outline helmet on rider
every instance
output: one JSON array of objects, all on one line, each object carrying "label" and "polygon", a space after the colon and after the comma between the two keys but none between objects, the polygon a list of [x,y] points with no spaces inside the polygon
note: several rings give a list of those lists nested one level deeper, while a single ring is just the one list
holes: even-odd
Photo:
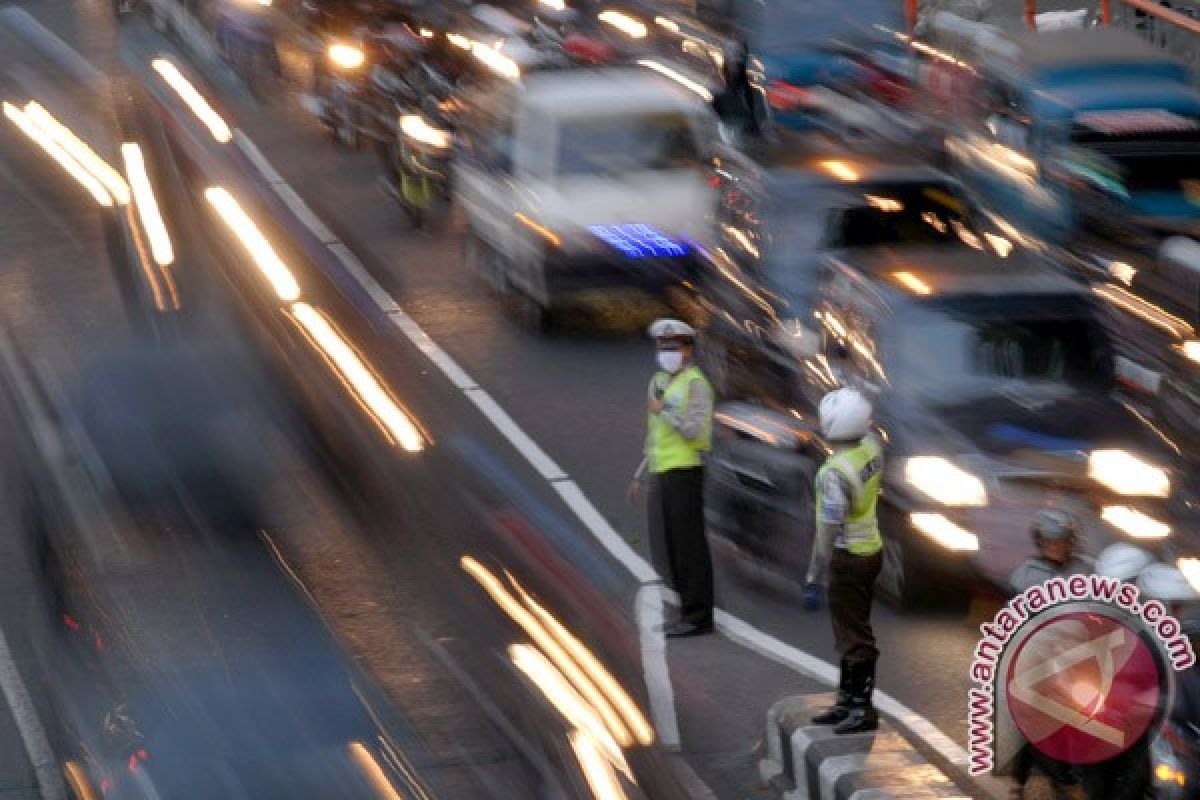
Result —
[{"label": "helmet on rider", "polygon": [[1154,557],[1144,549],[1124,542],[1118,542],[1107,547],[1099,555],[1096,565],[1096,574],[1116,578],[1122,581],[1132,581],[1145,569],[1156,561]]}]

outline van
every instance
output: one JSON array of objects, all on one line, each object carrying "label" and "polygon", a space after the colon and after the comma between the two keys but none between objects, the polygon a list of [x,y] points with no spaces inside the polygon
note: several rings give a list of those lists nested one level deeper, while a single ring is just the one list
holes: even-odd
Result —
[{"label": "van", "polygon": [[689,279],[696,267],[715,209],[715,190],[709,182],[717,121],[703,97],[647,70],[635,68],[543,71],[483,88],[469,99],[462,146],[456,165],[456,199],[467,220],[466,257],[496,288],[513,294],[540,325],[547,312],[569,296],[585,290],[630,288],[659,294]]}]

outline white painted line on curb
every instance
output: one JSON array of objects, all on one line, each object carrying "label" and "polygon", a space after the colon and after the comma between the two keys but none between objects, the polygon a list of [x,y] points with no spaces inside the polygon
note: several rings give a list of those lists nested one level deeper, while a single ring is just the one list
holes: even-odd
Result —
[{"label": "white painted line on curb", "polygon": [[635,601],[635,611],[639,633],[644,677],[651,703],[651,711],[661,743],[673,749],[678,749],[681,743],[667,658],[665,637],[661,630],[665,620],[663,599],[661,595],[661,584],[649,583],[639,587]]},{"label": "white painted line on curb", "polygon": [[[661,576],[609,524],[581,490],[558,466],[467,373],[404,312],[368,272],[351,271],[374,299],[381,293],[396,310],[388,314],[396,326],[467,396],[544,479],[550,482],[587,529],[633,576],[647,591],[653,583],[657,591],[663,592]],[[840,673],[833,665],[781,641],[718,608],[714,617],[717,629],[731,640],[798,672],[831,686],[836,685]],[[920,736],[945,759],[955,765],[967,765],[967,753],[929,721],[884,693],[876,691],[874,696],[878,709],[901,720],[914,735]],[[660,702],[649,683],[649,667],[644,664],[652,703]],[[672,729],[676,730],[673,695],[669,695]],[[266,176],[277,173],[267,164]],[[287,183],[273,184],[277,192]],[[670,692],[669,673],[665,687]]]}]

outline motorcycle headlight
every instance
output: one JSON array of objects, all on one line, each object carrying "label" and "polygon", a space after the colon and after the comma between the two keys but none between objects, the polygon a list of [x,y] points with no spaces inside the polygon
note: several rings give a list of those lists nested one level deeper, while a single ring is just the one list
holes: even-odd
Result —
[{"label": "motorcycle headlight", "polygon": [[448,148],[453,140],[450,133],[430,126],[421,115],[406,115],[401,118],[401,130],[407,136],[417,141],[442,149]]},{"label": "motorcycle headlight", "polygon": [[354,69],[362,65],[365,60],[365,54],[360,48],[350,45],[337,43],[329,46],[328,53],[329,60],[340,68],[349,69]]},{"label": "motorcycle headlight", "polygon": [[1089,455],[1088,473],[1090,478],[1120,495],[1165,498],[1170,494],[1170,482],[1167,473],[1161,469],[1145,462],[1122,450],[1096,450]]},{"label": "motorcycle headlight", "polygon": [[904,466],[904,477],[909,484],[937,502],[947,506],[985,506],[988,501],[986,489],[982,481],[974,475],[958,467],[944,458],[935,456],[918,456],[907,459]]}]

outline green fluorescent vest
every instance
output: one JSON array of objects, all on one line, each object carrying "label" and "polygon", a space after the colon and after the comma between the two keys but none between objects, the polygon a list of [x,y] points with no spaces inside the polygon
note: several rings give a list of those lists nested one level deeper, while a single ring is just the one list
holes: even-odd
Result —
[{"label": "green fluorescent vest", "polygon": [[817,520],[822,519],[821,498],[819,488],[825,471],[832,469],[841,474],[853,488],[853,492],[844,530],[847,549],[851,554],[863,556],[871,555],[882,549],[883,543],[878,523],[876,509],[882,481],[883,454],[881,445],[874,436],[867,436],[854,447],[831,456],[821,468],[816,477],[817,491]]},{"label": "green fluorescent vest", "polygon": [[[712,431],[712,418],[706,420],[701,434],[695,439],[686,439],[660,415],[650,414],[648,418],[645,451],[649,473],[657,474],[676,469],[702,466],[702,453],[711,449]],[[707,387],[709,382],[696,366],[690,365],[672,378],[665,372],[657,373],[649,391],[652,398],[655,386],[661,386],[668,380],[663,396],[664,410],[678,412],[686,410],[692,386],[700,381]]]}]

